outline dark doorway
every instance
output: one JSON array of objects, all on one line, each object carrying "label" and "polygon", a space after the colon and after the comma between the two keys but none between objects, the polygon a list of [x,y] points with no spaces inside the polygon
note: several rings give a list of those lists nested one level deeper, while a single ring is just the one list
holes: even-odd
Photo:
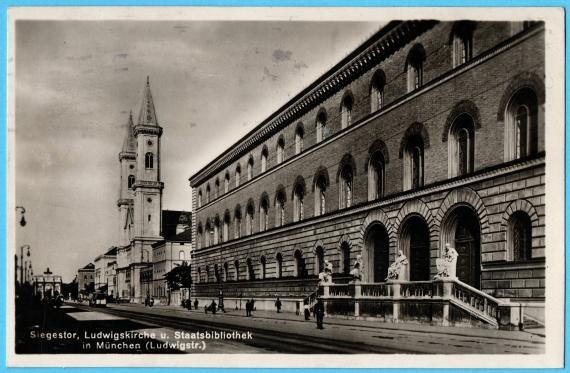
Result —
[{"label": "dark doorway", "polygon": [[374,224],[368,231],[365,242],[368,253],[368,258],[370,275],[369,280],[376,282],[383,282],[386,280],[389,264],[389,237],[385,227],[381,224]]},{"label": "dark doorway", "polygon": [[410,270],[410,275],[409,277],[411,281],[426,281],[430,280],[430,241],[429,228],[423,219],[418,216],[413,216],[407,220],[403,229],[401,238],[404,242],[409,241],[409,246],[408,255]]},{"label": "dark doorway", "polygon": [[457,266],[457,276],[459,280],[478,289],[480,288],[480,228],[478,219],[474,212],[469,207],[459,207],[452,213],[456,215],[457,225],[455,232],[455,248],[458,253]]}]

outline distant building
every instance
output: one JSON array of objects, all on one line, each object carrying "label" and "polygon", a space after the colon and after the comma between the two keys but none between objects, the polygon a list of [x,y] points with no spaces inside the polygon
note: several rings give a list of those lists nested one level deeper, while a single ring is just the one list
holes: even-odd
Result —
[{"label": "distant building", "polygon": [[190,263],[191,245],[191,230],[188,229],[168,239],[162,240],[152,245],[153,249],[153,282],[151,295],[159,302],[165,304],[178,304],[180,296],[176,296],[176,299],[172,299],[170,290],[167,285],[164,276],[173,269],[175,265],[180,265],[185,261]]},{"label": "distant building", "polygon": [[[116,263],[117,255],[117,247],[112,247],[104,254],[98,256],[94,261],[95,271],[94,275],[95,279],[95,290],[107,293],[109,295],[116,296],[116,288],[115,290],[112,283],[117,281],[113,279],[116,275],[115,269],[113,267],[113,263],[117,264]],[[111,271],[109,267],[113,268]]]},{"label": "distant building", "polygon": [[92,263],[90,263],[78,270],[77,278],[78,294],[82,294],[86,295],[87,289],[94,289],[94,283],[95,265]]}]

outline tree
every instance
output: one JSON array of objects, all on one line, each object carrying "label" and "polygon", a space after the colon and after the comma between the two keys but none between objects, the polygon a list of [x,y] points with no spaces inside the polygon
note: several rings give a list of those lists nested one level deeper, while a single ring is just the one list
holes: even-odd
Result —
[{"label": "tree", "polygon": [[164,275],[165,280],[170,290],[178,290],[181,288],[188,288],[192,285],[191,270],[191,265],[184,260],[180,265],[176,265],[172,270]]}]

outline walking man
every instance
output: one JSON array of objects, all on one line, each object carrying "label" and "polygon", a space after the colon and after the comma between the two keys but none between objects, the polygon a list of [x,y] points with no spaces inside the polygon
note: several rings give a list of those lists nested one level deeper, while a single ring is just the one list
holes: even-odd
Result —
[{"label": "walking man", "polygon": [[280,313],[282,304],[278,296],[277,299],[275,303],[276,309],[277,309],[277,313]]},{"label": "walking man", "polygon": [[314,312],[316,316],[317,320],[317,328],[319,329],[323,329],[323,320],[325,311],[324,306],[322,299],[318,299],[316,304],[314,308]]}]

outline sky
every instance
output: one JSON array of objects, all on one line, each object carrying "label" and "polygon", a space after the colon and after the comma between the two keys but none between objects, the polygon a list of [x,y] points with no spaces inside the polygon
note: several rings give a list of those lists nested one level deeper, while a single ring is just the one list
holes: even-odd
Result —
[{"label": "sky", "polygon": [[163,209],[191,211],[191,191],[187,178],[208,163],[349,53],[380,28],[381,24],[368,22],[234,21],[17,21],[15,35],[15,73],[15,150],[16,204],[25,207],[28,225],[16,228],[16,245],[30,244],[34,275],[48,267],[66,282],[73,280],[77,270],[118,242],[119,230],[118,199],[120,174],[118,156],[122,146],[130,109],[137,118],[148,74],[159,123],[163,130],[161,141],[161,176],[165,186],[163,193]]}]

